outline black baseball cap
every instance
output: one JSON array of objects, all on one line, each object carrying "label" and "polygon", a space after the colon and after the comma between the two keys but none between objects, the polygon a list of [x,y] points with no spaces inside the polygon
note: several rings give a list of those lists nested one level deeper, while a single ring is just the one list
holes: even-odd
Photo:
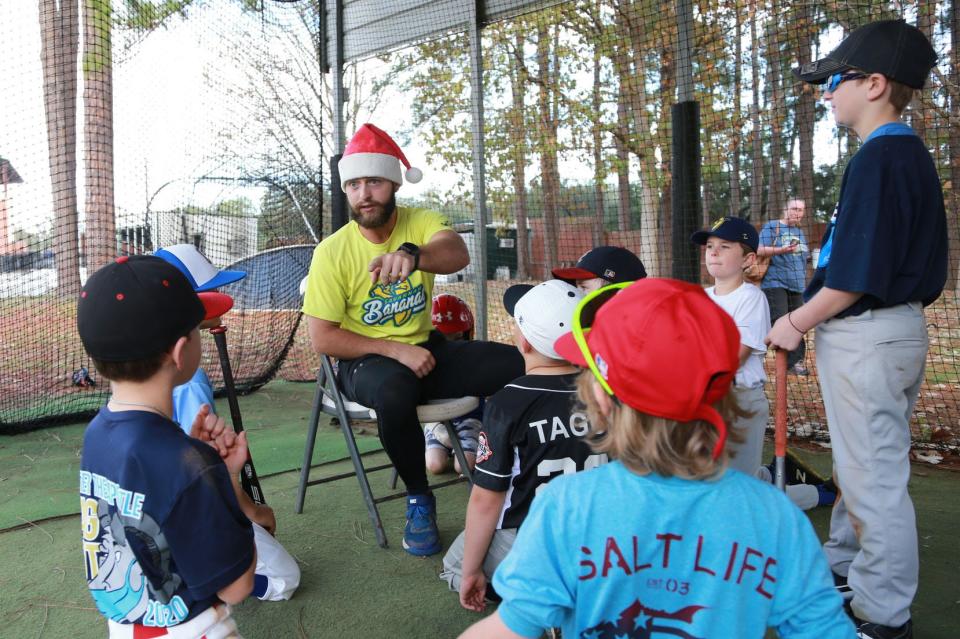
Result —
[{"label": "black baseball cap", "polygon": [[90,356],[98,360],[110,362],[134,361],[154,356],[169,348],[175,341],[197,327],[207,314],[204,306],[191,284],[177,267],[158,257],[157,256],[122,256],[91,274],[81,292],[77,308],[77,326],[84,348]]},{"label": "black baseball cap", "polygon": [[918,28],[900,19],[873,22],[860,27],[852,32],[832,51],[822,59],[805,64],[792,70],[796,77],[808,83],[821,84],[831,75],[853,69],[871,73],[878,73],[915,89],[922,89],[930,71],[936,63],[937,56],[929,40]]},{"label": "black baseball cap", "polygon": [[552,274],[555,278],[567,281],[601,278],[611,283],[616,283],[633,281],[645,278],[647,274],[641,260],[633,253],[625,248],[614,246],[600,246],[592,249],[580,257],[575,267],[553,269]]},{"label": "black baseball cap", "polygon": [[691,242],[704,246],[710,237],[716,237],[726,240],[747,244],[755,253],[758,249],[759,243],[759,236],[755,227],[744,219],[735,217],[725,217],[716,221],[710,229],[697,231],[691,235]]}]

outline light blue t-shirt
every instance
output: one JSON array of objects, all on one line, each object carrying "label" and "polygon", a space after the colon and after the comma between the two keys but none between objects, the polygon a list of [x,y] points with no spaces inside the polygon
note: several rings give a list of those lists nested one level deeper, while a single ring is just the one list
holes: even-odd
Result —
[{"label": "light blue t-shirt", "polygon": [[211,411],[215,412],[214,396],[212,386],[207,375],[203,369],[198,367],[197,371],[189,381],[174,388],[173,393],[173,421],[177,422],[185,433],[189,435],[194,420],[202,404],[207,404],[211,407]]},{"label": "light blue t-shirt", "polygon": [[760,234],[760,246],[780,247],[795,245],[800,249],[795,253],[786,253],[772,256],[767,272],[761,283],[761,289],[782,288],[798,293],[803,291],[806,284],[806,261],[809,254],[809,248],[803,232],[798,226],[790,226],[779,220],[767,222],[762,228]]},{"label": "light blue t-shirt", "polygon": [[763,638],[767,626],[774,626],[782,638],[824,639],[853,638],[855,630],[844,610],[810,520],[782,493],[769,484],[730,469],[715,481],[693,481],[654,475],[638,476],[615,461],[597,469],[555,479],[538,494],[511,551],[494,575],[493,586],[503,600],[498,612],[511,631],[526,637],[539,637],[547,627],[560,627],[564,637],[623,636],[661,636]]}]

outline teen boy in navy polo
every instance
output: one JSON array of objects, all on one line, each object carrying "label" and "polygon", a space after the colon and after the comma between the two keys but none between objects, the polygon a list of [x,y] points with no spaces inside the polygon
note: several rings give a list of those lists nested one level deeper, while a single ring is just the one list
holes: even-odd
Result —
[{"label": "teen boy in navy polo", "polygon": [[200,362],[200,338],[197,327],[207,314],[220,315],[223,309],[206,309],[183,274],[174,266],[154,256],[122,257],[92,274],[81,293],[78,308],[78,332],[99,373],[111,380],[112,396],[85,431],[80,473],[82,536],[88,586],[99,611],[108,619],[109,637],[239,637],[228,604],[241,602],[252,590],[256,560],[251,524],[237,503],[238,475],[247,454],[245,434],[238,437],[212,420],[194,426],[192,439],[172,419],[172,388],[190,379]]},{"label": "teen boy in navy polo", "polygon": [[941,185],[932,159],[923,142],[900,118],[915,89],[921,89],[937,58],[928,40],[918,29],[898,19],[871,23],[854,31],[828,56],[793,72],[809,83],[828,83],[824,94],[838,125],[853,129],[864,143],[845,169],[838,205],[825,234],[816,273],[805,291],[805,305],[775,322],[767,342],[792,351],[806,331],[816,327],[816,359],[831,438],[835,472],[842,494],[832,513],[830,536],[824,547],[839,586],[846,582],[852,592],[851,609],[859,622],[858,637],[907,639],[913,636],[910,608],[918,584],[918,544],[914,509],[908,492],[910,439],[909,420],[923,379],[928,340],[922,308],[938,298],[945,283],[947,262],[946,220]]}]

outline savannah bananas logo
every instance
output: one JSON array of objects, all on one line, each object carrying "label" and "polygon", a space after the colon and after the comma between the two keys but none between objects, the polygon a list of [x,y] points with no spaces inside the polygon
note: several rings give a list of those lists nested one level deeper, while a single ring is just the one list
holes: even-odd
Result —
[{"label": "savannah bananas logo", "polygon": [[370,299],[362,304],[363,313],[362,320],[365,324],[372,326],[382,326],[391,322],[398,327],[407,323],[415,314],[425,310],[426,300],[423,285],[412,286],[409,278],[400,282],[389,284],[378,283],[370,292]]}]

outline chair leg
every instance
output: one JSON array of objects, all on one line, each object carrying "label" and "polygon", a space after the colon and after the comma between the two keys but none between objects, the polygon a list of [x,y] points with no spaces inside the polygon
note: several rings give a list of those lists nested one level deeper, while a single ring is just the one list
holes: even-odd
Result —
[{"label": "chair leg", "polygon": [[472,487],[472,473],[467,463],[463,449],[455,428],[451,420],[443,422],[448,432],[453,449],[460,466],[461,472],[468,482]]},{"label": "chair leg", "polygon": [[302,465],[295,507],[295,511],[298,515],[302,513],[312,460],[322,404],[323,392],[323,374],[322,370],[318,374],[317,385],[312,408],[304,454],[304,460]]},{"label": "chair leg", "polygon": [[376,537],[378,545],[382,548],[387,548],[388,544],[382,523],[358,449],[350,423],[342,406],[342,400],[337,402],[340,415],[341,427],[361,490]]},{"label": "chair leg", "polygon": [[389,484],[390,490],[395,490],[397,486],[399,475],[396,467],[393,467],[391,474],[391,478]]}]

